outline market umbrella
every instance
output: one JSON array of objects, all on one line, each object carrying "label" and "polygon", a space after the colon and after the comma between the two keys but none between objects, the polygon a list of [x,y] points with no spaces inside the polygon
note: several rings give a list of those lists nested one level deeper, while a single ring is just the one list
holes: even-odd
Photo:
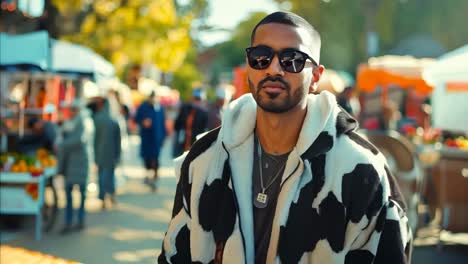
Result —
[{"label": "market umbrella", "polygon": [[115,75],[115,69],[113,65],[102,57],[87,47],[67,42],[51,39],[51,51],[52,61],[51,70],[54,72],[78,74],[91,76],[96,81],[107,78],[113,78]]}]

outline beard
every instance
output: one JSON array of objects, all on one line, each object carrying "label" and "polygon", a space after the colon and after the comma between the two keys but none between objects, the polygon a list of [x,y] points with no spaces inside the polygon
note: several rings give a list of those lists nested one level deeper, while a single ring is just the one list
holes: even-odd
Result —
[{"label": "beard", "polygon": [[[257,87],[255,88],[253,83],[248,77],[248,82],[250,90],[257,104],[260,108],[266,112],[275,113],[284,113],[289,111],[295,107],[304,99],[305,95],[303,90],[304,86],[297,87],[291,94],[291,89],[290,85],[286,81],[279,77],[267,77],[258,83]],[[262,89],[263,84],[268,81],[279,82],[283,84],[285,88],[284,93],[270,93],[262,92],[263,88]]]}]

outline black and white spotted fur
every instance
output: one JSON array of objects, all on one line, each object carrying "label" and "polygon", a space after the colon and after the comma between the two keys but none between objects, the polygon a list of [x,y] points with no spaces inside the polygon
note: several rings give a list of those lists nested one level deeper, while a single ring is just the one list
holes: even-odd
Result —
[{"label": "black and white spotted fur", "polygon": [[[308,95],[307,112],[297,144],[289,155],[282,179],[266,263],[408,263],[411,235],[407,227],[407,220],[400,197],[382,154],[354,131],[358,123],[337,106],[335,97],[326,91],[318,95]],[[162,252],[158,259],[159,263],[254,263],[254,243],[252,191],[252,175],[255,119],[257,106],[252,96],[248,94],[231,103],[224,114],[222,127],[211,131],[195,143],[190,151],[177,159],[176,173],[179,178],[171,221],[163,242]]]}]

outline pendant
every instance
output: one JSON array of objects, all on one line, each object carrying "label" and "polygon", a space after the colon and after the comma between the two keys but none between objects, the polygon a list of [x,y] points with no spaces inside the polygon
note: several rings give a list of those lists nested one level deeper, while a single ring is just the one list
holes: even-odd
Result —
[{"label": "pendant", "polygon": [[259,192],[257,195],[256,199],[254,199],[254,203],[255,207],[260,208],[265,208],[267,205],[268,199],[268,195],[264,193]]}]

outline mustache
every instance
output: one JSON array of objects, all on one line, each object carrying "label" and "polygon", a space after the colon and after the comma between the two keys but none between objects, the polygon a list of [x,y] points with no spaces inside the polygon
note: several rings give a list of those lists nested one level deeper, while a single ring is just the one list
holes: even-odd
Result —
[{"label": "mustache", "polygon": [[273,77],[269,76],[259,82],[257,88],[260,89],[264,84],[265,83],[269,81],[274,82],[278,82],[282,83],[285,87],[286,89],[290,90],[290,86],[283,78],[279,77]]}]

